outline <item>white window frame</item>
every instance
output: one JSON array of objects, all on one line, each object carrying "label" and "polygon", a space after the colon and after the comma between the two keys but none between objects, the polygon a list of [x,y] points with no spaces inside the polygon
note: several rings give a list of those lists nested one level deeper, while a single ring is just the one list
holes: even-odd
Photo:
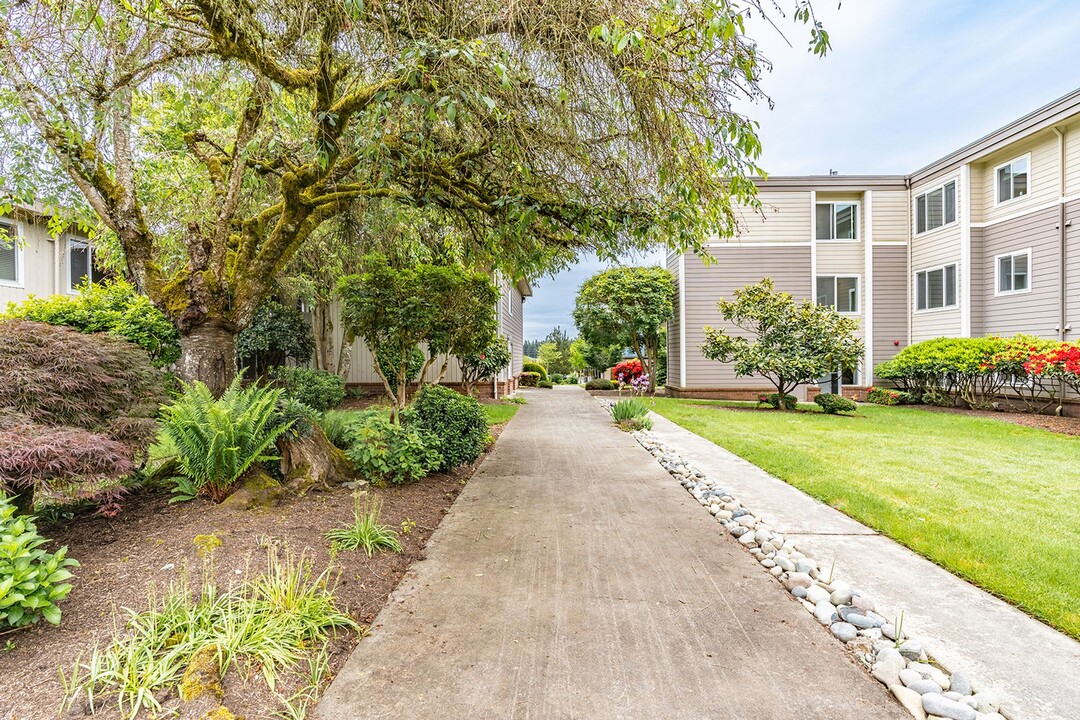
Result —
[{"label": "white window frame", "polygon": [[[1029,247],[1022,250],[999,254],[994,257],[994,282],[995,296],[1006,296],[1030,293],[1032,288],[1032,248]],[[1026,256],[1027,260],[1027,287],[1019,290],[1000,290],[1000,282],[1001,278],[1000,269],[1000,260],[1003,258],[1014,258],[1019,256]]]},{"label": "white window frame", "polygon": [[[925,189],[913,198],[912,205],[912,226],[915,236],[920,236],[952,226],[959,222],[959,182],[957,178],[951,178],[938,185]],[[943,222],[945,217],[945,197],[944,188],[950,184],[954,184],[954,219],[950,222],[945,222],[941,225],[934,228],[918,231],[918,201],[920,197],[924,198],[937,190],[942,190],[942,216]]]},{"label": "white window frame", "polygon": [[[855,243],[860,242],[861,236],[859,227],[862,215],[861,208],[861,202],[855,201],[835,200],[837,201],[824,200],[814,202],[814,241],[828,243],[834,242],[841,243]],[[840,204],[849,205],[855,208],[854,238],[836,238],[836,217],[835,206]],[[817,237],[817,207],[821,205],[828,205],[832,207],[831,215],[832,229],[833,238],[821,238]]]},{"label": "white window frame", "polygon": [[508,280],[506,285],[507,291],[507,305],[509,317],[513,318],[515,314],[514,309],[514,285]]},{"label": "white window frame", "polygon": [[[856,282],[855,292],[856,307],[856,311],[845,311],[835,310],[842,315],[857,316],[862,314],[862,305],[861,300],[862,284],[860,275],[852,274],[824,274],[815,276],[815,295],[816,297],[817,282],[819,279],[833,277],[834,294],[834,298],[838,297],[836,286],[837,279],[854,279]],[[832,308],[836,309],[834,304]]]},{"label": "white window frame", "polygon": [[[1032,193],[1032,182],[1033,174],[1032,170],[1031,153],[1029,152],[1009,161],[995,166],[991,180],[993,187],[995,200],[994,207],[1010,204],[1023,199],[1030,197]],[[1023,195],[1012,197],[1006,200],[1001,200],[999,196],[998,177],[998,171],[1006,166],[1010,166],[1021,160],[1027,160],[1027,192]]]},{"label": "white window frame", "polygon": [[78,288],[72,285],[71,253],[72,247],[72,243],[79,243],[85,245],[89,251],[88,256],[88,273],[87,277],[93,286],[93,269],[94,255],[96,251],[96,247],[93,242],[86,238],[75,236],[68,236],[66,239],[65,262],[66,280],[66,293],[74,295],[78,294]]},{"label": "white window frame", "polygon": [[25,288],[25,254],[23,246],[23,229],[20,223],[15,220],[5,218],[0,220],[0,224],[7,228],[11,237],[15,258],[16,279],[12,281],[4,279],[0,279],[0,286],[4,287],[19,288]]},{"label": "white window frame", "polygon": [[[912,290],[913,312],[917,314],[940,312],[958,309],[960,305],[960,275],[958,262],[948,262],[943,264],[920,269],[915,271],[912,276]],[[939,307],[919,309],[918,305],[919,301],[918,294],[918,275],[941,270],[943,274],[943,286],[942,293],[944,301],[946,295],[944,283],[945,279],[944,270],[949,267],[954,267],[955,283],[956,283],[954,304]]]}]

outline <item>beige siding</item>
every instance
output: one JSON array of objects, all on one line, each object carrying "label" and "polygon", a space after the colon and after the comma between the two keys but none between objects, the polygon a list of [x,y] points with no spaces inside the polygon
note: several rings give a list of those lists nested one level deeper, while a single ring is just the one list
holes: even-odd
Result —
[{"label": "beige siding", "polygon": [[892,241],[907,241],[909,237],[909,219],[911,214],[910,194],[905,190],[874,190],[872,195],[873,213],[873,238],[875,242]]},{"label": "beige siding", "polygon": [[[960,266],[960,227],[958,222],[954,224],[915,236],[911,242],[911,265],[907,280],[914,290],[915,272],[954,263],[958,264],[958,301],[963,297],[963,272]],[[958,336],[961,331],[961,316],[959,308],[915,312],[912,298],[911,337],[913,342],[943,336]],[[914,196],[933,186],[932,184],[912,192]]]},{"label": "beige siding", "polygon": [[[519,374],[523,368],[523,315],[525,309],[522,296],[514,283],[506,283],[500,302],[500,333],[506,337],[510,344],[512,358],[509,373],[512,376]],[[460,378],[460,367],[458,370]]]},{"label": "beige siding", "polygon": [[19,257],[21,276],[18,282],[11,284],[0,283],[0,311],[6,310],[9,302],[21,302],[31,295],[46,296],[55,294],[56,270],[55,242],[50,238],[46,225],[19,219],[15,221],[19,238]]},{"label": "beige siding", "polygon": [[1072,330],[1067,334],[1066,339],[1073,341],[1080,339],[1080,200],[1066,205],[1067,236],[1066,251],[1066,327],[1071,326]]},{"label": "beige siding", "polygon": [[687,388],[716,388],[763,387],[769,384],[760,377],[736,378],[730,366],[705,358],[699,350],[704,338],[704,326],[723,327],[723,321],[716,307],[717,301],[723,297],[730,297],[734,290],[759,281],[765,276],[772,277],[776,289],[789,292],[801,300],[811,296],[810,267],[810,252],[808,247],[777,248],[733,248],[717,249],[712,253],[717,262],[707,266],[697,257],[689,255],[685,256],[685,313]]},{"label": "beige siding", "polygon": [[[680,372],[680,341],[681,335],[680,328],[681,322],[679,296],[677,293],[674,316],[668,324],[667,341],[667,378],[666,383],[673,386],[677,386],[681,383]],[[679,285],[679,254],[670,251],[666,258],[666,267],[675,280],[677,291],[681,292]]]},{"label": "beige siding", "polygon": [[1071,195],[1080,194],[1080,120],[1076,120],[1063,128],[1065,136],[1065,195]]},{"label": "beige siding", "polygon": [[810,240],[811,224],[810,191],[784,191],[770,192],[766,191],[758,193],[762,206],[760,212],[745,208],[737,208],[736,212],[739,219],[739,232],[737,237],[729,239],[715,239],[717,243],[732,242],[806,242]]},{"label": "beige siding", "polygon": [[[973,200],[972,222],[989,222],[1024,212],[1053,201],[1059,196],[1059,177],[1058,172],[1059,160],[1057,136],[1049,130],[1027,140],[1015,143],[972,166],[972,174],[980,176],[981,194],[977,201]],[[1029,193],[1025,196],[997,206],[996,199],[995,167],[1002,164],[1030,153]]]},{"label": "beige siding", "polygon": [[907,344],[908,320],[907,247],[902,245],[890,245],[873,247],[873,312],[874,334],[873,355],[875,363],[886,362]]},{"label": "beige siding", "polygon": [[[992,334],[1007,336],[1020,333],[1056,338],[1060,311],[1058,300],[1060,296],[1060,246],[1058,229],[1058,207],[1049,209],[985,228],[980,235],[979,256],[973,252],[974,275],[982,281],[977,290],[973,283],[973,305],[981,308],[978,326],[973,323],[973,335]],[[1031,250],[1030,292],[995,296],[996,283],[995,255]]]}]

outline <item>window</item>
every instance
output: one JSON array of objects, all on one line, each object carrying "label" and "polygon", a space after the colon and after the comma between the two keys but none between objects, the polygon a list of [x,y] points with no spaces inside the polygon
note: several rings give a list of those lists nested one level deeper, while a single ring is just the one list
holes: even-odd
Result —
[{"label": "window", "polygon": [[0,223],[0,284],[17,285],[22,282],[20,262],[21,254],[17,229],[15,225],[10,223]]},{"label": "window", "polygon": [[509,281],[507,284],[507,301],[508,313],[510,317],[513,317],[515,313],[514,304],[514,286]]},{"label": "window", "polygon": [[859,280],[857,276],[818,276],[816,280],[816,304],[833,307],[840,313],[858,314],[859,310]]},{"label": "window", "polygon": [[68,258],[69,292],[76,292],[78,287],[88,280],[91,284],[101,282],[105,276],[96,266],[94,259],[94,249],[93,245],[83,240],[69,239],[68,244]]},{"label": "window", "polygon": [[1031,250],[1029,249],[1020,252],[996,256],[996,294],[1010,294],[1030,291],[1030,278]]},{"label": "window", "polygon": [[942,267],[916,272],[916,310],[932,310],[956,306],[957,302],[956,282],[957,272],[955,263]]},{"label": "window", "polygon": [[997,191],[996,196],[999,204],[1028,195],[1029,183],[1029,176],[1030,156],[1026,155],[1000,166],[995,169]]},{"label": "window", "polygon": [[956,181],[950,181],[942,186],[917,196],[915,201],[916,213],[916,233],[923,233],[956,222]]},{"label": "window", "polygon": [[854,203],[817,203],[816,208],[816,239],[821,240],[856,240],[858,236],[858,206]]}]

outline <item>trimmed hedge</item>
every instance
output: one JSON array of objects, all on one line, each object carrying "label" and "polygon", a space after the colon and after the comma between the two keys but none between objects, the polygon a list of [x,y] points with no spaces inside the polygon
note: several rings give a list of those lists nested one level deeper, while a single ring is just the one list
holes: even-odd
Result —
[{"label": "trimmed hedge", "polygon": [[815,397],[815,403],[820,406],[825,414],[833,414],[853,412],[857,410],[857,403],[841,395],[830,393],[821,393]]},{"label": "trimmed hedge", "polygon": [[541,380],[537,383],[537,387],[541,388],[550,389],[554,388],[554,383],[550,381]]},{"label": "trimmed hedge", "polygon": [[536,387],[541,379],[540,374],[532,371],[526,371],[519,374],[518,379],[520,387]]},{"label": "trimmed hedge", "polygon": [[523,372],[530,373],[534,373],[538,375],[538,379],[545,381],[549,380],[548,372],[544,366],[536,362],[527,361],[523,363]]},{"label": "trimmed hedge", "polygon": [[587,382],[585,386],[586,390],[613,390],[618,387],[616,383],[606,379],[594,379]]},{"label": "trimmed hedge", "polygon": [[887,388],[872,387],[868,389],[867,402],[875,404],[890,406],[913,404],[916,402],[915,397],[906,391],[895,390]]}]

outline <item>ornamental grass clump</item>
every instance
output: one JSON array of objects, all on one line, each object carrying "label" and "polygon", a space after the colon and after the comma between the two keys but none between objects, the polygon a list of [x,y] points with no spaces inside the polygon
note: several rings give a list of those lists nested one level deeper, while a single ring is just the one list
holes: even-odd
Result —
[{"label": "ornamental grass clump", "polygon": [[225,592],[213,582],[212,558],[208,560],[200,587],[193,591],[185,581],[172,585],[159,597],[151,594],[146,611],[127,610],[127,621],[106,647],[94,647],[85,659],[81,657],[69,673],[61,673],[68,703],[85,702],[93,713],[112,705],[124,718],[135,718],[141,712],[158,713],[167,689],[177,687],[190,663],[208,647],[216,648],[216,665],[221,677],[235,664],[245,673],[259,672],[272,691],[282,673],[324,650],[332,634],[339,629],[358,631],[359,627],[348,614],[335,606],[330,567],[316,576],[309,557],[280,556],[272,549],[268,554],[266,570]]},{"label": "ornamental grass clump", "polygon": [[334,550],[364,550],[369,558],[378,551],[388,550],[399,554],[404,550],[397,532],[389,526],[380,524],[381,502],[378,497],[373,498],[364,508],[361,504],[360,497],[356,498],[354,509],[354,521],[352,525],[332,529],[323,534]]},{"label": "ornamental grass clump", "polygon": [[652,428],[652,420],[648,417],[649,407],[642,399],[635,397],[621,399],[611,406],[610,411],[615,424],[623,430],[630,431]]},{"label": "ornamental grass clump", "polygon": [[256,386],[242,387],[242,379],[238,375],[221,398],[216,399],[205,384],[197,382],[185,386],[183,394],[172,404],[162,409],[162,429],[176,446],[181,471],[187,480],[183,488],[185,493],[205,496],[217,502],[224,500],[242,475],[256,463],[278,458],[267,451],[290,425],[277,412],[282,390]]}]

